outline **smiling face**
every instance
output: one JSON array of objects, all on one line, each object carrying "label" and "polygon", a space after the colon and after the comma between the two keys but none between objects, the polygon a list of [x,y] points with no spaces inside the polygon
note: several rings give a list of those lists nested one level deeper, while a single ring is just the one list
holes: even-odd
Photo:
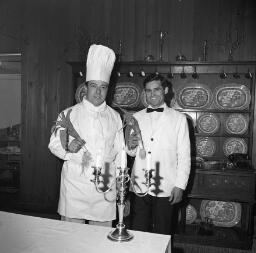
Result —
[{"label": "smiling face", "polygon": [[87,100],[93,104],[95,106],[100,106],[105,100],[107,95],[108,89],[108,83],[105,82],[100,80],[92,80],[87,83],[87,97],[86,95]]},{"label": "smiling face", "polygon": [[157,108],[163,104],[164,102],[164,97],[166,93],[167,95],[168,89],[168,87],[164,88],[162,87],[161,82],[160,80],[154,80],[145,84],[145,88],[146,100],[149,105],[153,107],[151,108]]}]

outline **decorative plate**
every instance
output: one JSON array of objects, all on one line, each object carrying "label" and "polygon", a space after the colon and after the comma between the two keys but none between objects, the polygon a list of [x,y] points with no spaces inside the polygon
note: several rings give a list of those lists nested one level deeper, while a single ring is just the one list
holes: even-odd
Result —
[{"label": "decorative plate", "polygon": [[226,119],[225,123],[225,127],[227,132],[231,134],[243,134],[247,131],[248,127],[248,120],[244,115],[240,114],[232,114]]},{"label": "decorative plate", "polygon": [[197,212],[195,208],[195,207],[190,204],[188,204],[186,208],[186,224],[191,224],[196,220],[197,216]]},{"label": "decorative plate", "polygon": [[216,114],[210,113],[205,113],[200,116],[197,121],[198,123],[198,127],[199,131],[203,133],[212,134],[217,132],[220,126],[220,121]]},{"label": "decorative plate", "polygon": [[223,145],[223,150],[225,155],[228,156],[231,154],[236,153],[243,153],[243,154],[247,153],[247,145],[246,141],[242,138],[232,138],[234,137],[226,139]]},{"label": "decorative plate", "polygon": [[129,108],[137,106],[140,100],[140,91],[137,86],[137,84],[129,82],[121,82],[116,84],[113,101],[112,105],[114,106],[127,107]]},{"label": "decorative plate", "polygon": [[231,109],[242,110],[248,107],[250,103],[251,99],[251,97],[249,89],[244,85],[238,84],[233,83],[235,84],[230,83],[232,84],[225,84],[224,86],[220,86],[215,89],[215,95],[214,95],[216,106],[221,109]]},{"label": "decorative plate", "polygon": [[241,219],[241,207],[240,203],[230,202],[217,201],[207,200],[202,200],[200,208],[200,215],[202,220],[205,220],[206,218],[210,218],[215,226],[228,227],[232,227],[239,223]]},{"label": "decorative plate", "polygon": [[194,83],[190,83],[192,84],[189,84],[185,87],[179,90],[177,96],[177,102],[181,108],[189,108],[200,109],[208,107],[211,104],[212,100],[212,93],[211,91],[206,85]]},{"label": "decorative plate", "polygon": [[77,87],[75,95],[75,99],[77,103],[80,103],[83,99],[84,95],[85,97],[87,93],[87,88],[84,82],[82,83]]},{"label": "decorative plate", "polygon": [[196,139],[196,147],[197,155],[200,156],[205,157],[209,157],[213,156],[216,150],[216,145],[215,141],[211,138],[207,137],[200,137]]}]

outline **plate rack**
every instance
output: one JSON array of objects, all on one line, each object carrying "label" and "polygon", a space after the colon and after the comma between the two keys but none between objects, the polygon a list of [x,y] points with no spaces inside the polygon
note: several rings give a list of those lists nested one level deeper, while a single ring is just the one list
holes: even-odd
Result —
[{"label": "plate rack", "polygon": [[[255,172],[254,168],[255,160],[255,152],[252,147],[256,140],[253,134],[255,102],[255,86],[256,62],[198,62],[188,61],[162,62],[118,62],[112,74],[109,96],[107,102],[115,108],[115,103],[127,110],[138,111],[146,106],[145,96],[143,94],[143,79],[150,73],[161,73],[173,83],[174,96],[169,105],[187,115],[190,132],[192,159],[192,168],[188,186],[186,192],[186,197],[181,206],[178,225],[174,240],[180,242],[211,245],[232,248],[250,249],[252,244],[253,226],[253,208],[255,201]],[[226,226],[225,221],[217,223],[217,216],[221,218],[220,213],[216,212],[215,217],[201,218],[200,209],[205,202],[222,203],[222,212],[231,212],[235,208],[239,210],[234,222]],[[74,91],[81,81],[79,73],[85,71],[85,64],[80,62],[71,62],[74,80]],[[243,153],[244,161],[240,161],[239,166],[230,163],[229,155],[235,152]],[[137,87],[129,92],[129,85],[121,87],[120,85],[125,83]],[[134,103],[129,105],[128,99]],[[116,88],[118,94],[115,98]],[[139,103],[136,99],[140,98]]]}]

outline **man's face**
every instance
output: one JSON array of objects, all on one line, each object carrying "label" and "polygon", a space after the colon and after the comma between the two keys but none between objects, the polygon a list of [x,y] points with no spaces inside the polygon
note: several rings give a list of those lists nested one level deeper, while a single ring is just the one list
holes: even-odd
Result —
[{"label": "man's face", "polygon": [[163,104],[164,102],[164,95],[167,94],[168,90],[167,86],[165,89],[164,89],[161,84],[161,82],[160,80],[157,80],[153,81],[146,83],[145,88],[146,99],[147,103],[153,107],[153,108],[157,108]]},{"label": "man's face", "polygon": [[92,80],[88,82],[87,91],[86,99],[90,102],[95,106],[100,106],[105,100],[107,95],[108,89],[108,83],[105,82],[100,80]]}]

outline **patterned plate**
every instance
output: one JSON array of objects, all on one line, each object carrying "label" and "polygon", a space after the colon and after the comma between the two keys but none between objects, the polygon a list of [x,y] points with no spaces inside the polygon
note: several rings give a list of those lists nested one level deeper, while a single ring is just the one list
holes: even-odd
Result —
[{"label": "patterned plate", "polygon": [[221,109],[231,109],[242,110],[248,107],[250,103],[251,99],[250,90],[244,85],[232,83],[230,84],[226,84],[222,86],[217,87],[215,90],[215,95],[214,95],[216,106]]},{"label": "patterned plate", "polygon": [[188,204],[186,208],[186,224],[191,224],[196,220],[197,216],[197,212],[195,208],[195,207],[190,204]]},{"label": "patterned plate", "polygon": [[205,220],[206,218],[210,218],[215,226],[228,227],[232,227],[239,223],[241,219],[241,207],[240,203],[230,202],[216,201],[206,200],[202,200],[200,210],[200,215],[202,220]]},{"label": "patterned plate", "polygon": [[234,137],[226,139],[223,145],[223,150],[225,155],[228,156],[231,154],[235,153],[239,153],[246,154],[247,152],[247,145],[246,141],[242,138],[232,138]]},{"label": "patterned plate", "polygon": [[220,125],[220,121],[216,114],[210,113],[205,113],[200,116],[197,121],[198,123],[198,128],[200,132],[210,134],[216,133],[219,129]]},{"label": "patterned plate", "polygon": [[77,103],[80,103],[83,99],[84,95],[85,97],[87,93],[87,88],[84,82],[82,83],[77,87],[75,95],[75,99]]},{"label": "patterned plate", "polygon": [[216,146],[215,142],[212,138],[206,137],[200,137],[196,139],[196,144],[197,156],[205,157],[209,157],[213,156],[216,150]]},{"label": "patterned plate", "polygon": [[117,106],[129,108],[136,107],[138,104],[140,100],[140,91],[137,84],[129,82],[121,82],[116,84],[114,96],[112,105],[115,106]]},{"label": "patterned plate", "polygon": [[210,89],[205,85],[196,83],[191,83],[179,90],[177,94],[177,102],[181,108],[201,109],[207,107],[211,104],[212,100],[212,93]]},{"label": "patterned plate", "polygon": [[247,131],[248,127],[248,119],[242,114],[232,114],[226,119],[225,124],[225,128],[228,133],[233,134],[243,134]]}]

